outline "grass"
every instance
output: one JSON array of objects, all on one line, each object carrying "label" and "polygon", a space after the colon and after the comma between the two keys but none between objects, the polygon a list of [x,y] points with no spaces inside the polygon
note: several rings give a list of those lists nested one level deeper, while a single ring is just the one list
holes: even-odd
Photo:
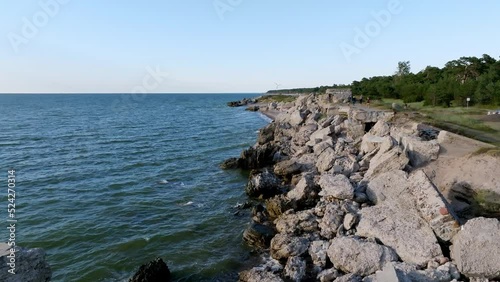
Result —
[{"label": "grass", "polygon": [[479,190],[474,194],[474,198],[476,205],[473,205],[475,210],[476,215],[480,216],[491,217],[496,217],[496,218],[500,217],[500,195],[492,191],[486,190]]},{"label": "grass", "polygon": [[500,159],[500,148],[496,147],[497,148],[481,148],[477,150],[471,154],[472,156],[483,155],[490,155],[494,157],[499,157]]},{"label": "grass", "polygon": [[497,146],[500,145],[500,132],[496,123],[488,123],[482,120],[486,113],[487,109],[480,106],[468,107],[440,107],[424,106],[423,102],[407,103],[405,109],[403,100],[399,99],[383,99],[381,100],[373,101],[373,107],[383,109],[393,110],[392,105],[394,103],[399,104],[401,109],[400,112],[412,114],[410,116],[418,122],[422,122],[454,133],[492,144]]},{"label": "grass", "polygon": [[259,102],[283,102],[287,103],[288,102],[292,102],[296,100],[297,96],[283,95],[266,95],[259,99]]},{"label": "grass", "polygon": [[431,119],[440,123],[449,123],[471,129],[478,130],[484,132],[493,133],[497,131],[488,126],[482,121],[477,119],[471,118],[469,115],[451,111],[444,110],[436,111],[423,111],[426,115],[426,117]]}]

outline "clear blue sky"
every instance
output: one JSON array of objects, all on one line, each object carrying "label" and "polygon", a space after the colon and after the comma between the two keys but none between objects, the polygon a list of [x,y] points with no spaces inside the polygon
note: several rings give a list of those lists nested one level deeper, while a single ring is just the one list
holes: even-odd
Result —
[{"label": "clear blue sky", "polygon": [[[279,83],[282,88],[305,87],[346,83],[366,77],[394,73],[398,61],[411,60],[412,71],[417,72],[429,65],[442,67],[447,61],[464,56],[479,56],[486,53],[498,59],[500,54],[500,0],[471,1],[459,0],[394,0],[402,6],[396,13],[388,11],[389,0],[366,1],[233,0],[58,0],[66,4],[51,5],[46,13],[39,3],[58,3],[53,0],[0,0],[0,93],[31,92],[110,92],[127,93],[149,80],[148,92],[260,92],[276,88],[275,83]],[[355,44],[356,28],[363,30],[372,28],[368,44]],[[391,14],[390,23],[375,24],[373,13],[383,10]],[[157,85],[149,76],[147,67],[169,73],[168,77],[162,76]],[[353,46],[358,51],[347,59],[341,46]],[[27,34],[25,18],[39,30]]]}]

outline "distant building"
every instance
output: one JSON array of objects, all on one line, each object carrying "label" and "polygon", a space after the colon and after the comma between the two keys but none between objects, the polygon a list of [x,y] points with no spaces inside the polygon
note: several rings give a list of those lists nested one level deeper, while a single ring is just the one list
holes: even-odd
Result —
[{"label": "distant building", "polygon": [[329,101],[335,103],[346,101],[348,100],[351,95],[352,97],[352,92],[350,88],[343,88],[341,89],[328,89],[327,88],[326,93],[328,96]]}]

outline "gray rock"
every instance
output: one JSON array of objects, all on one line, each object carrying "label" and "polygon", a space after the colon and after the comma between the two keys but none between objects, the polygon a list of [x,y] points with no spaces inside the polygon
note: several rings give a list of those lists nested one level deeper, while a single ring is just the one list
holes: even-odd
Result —
[{"label": "gray rock", "polygon": [[290,200],[284,195],[277,195],[273,197],[266,200],[265,203],[266,210],[270,218],[271,219],[275,219],[277,218],[286,211],[290,209],[293,205]]},{"label": "gray rock", "polygon": [[456,270],[455,266],[449,262],[434,269],[430,269],[420,270],[417,265],[398,262],[392,262],[385,265],[383,271],[377,271],[375,281],[386,282],[435,282],[445,282],[452,281],[452,279],[459,279],[460,275]]},{"label": "gray rock", "polygon": [[310,141],[311,134],[315,132],[318,128],[318,126],[315,122],[311,124],[307,124],[301,127],[300,128],[298,132],[294,135],[292,139],[294,144],[299,145],[297,146],[302,146],[306,145],[307,142]]},{"label": "gray rock", "polygon": [[410,186],[410,190],[416,202],[416,206],[421,217],[428,222],[431,227],[438,238],[444,241],[449,241],[460,229],[458,219],[454,214],[451,207],[423,171],[420,170],[413,173],[409,178]]},{"label": "gray rock", "polygon": [[384,201],[399,201],[402,195],[408,195],[409,193],[408,189],[409,185],[408,180],[408,176],[406,172],[399,170],[394,171],[386,172],[374,177],[367,185],[365,192],[368,198],[372,203],[376,204],[380,203]]},{"label": "gray rock", "polygon": [[288,160],[282,161],[274,165],[274,173],[279,176],[288,177],[292,175],[300,173],[301,169],[301,164],[295,159],[292,159]]},{"label": "gray rock", "polygon": [[334,126],[329,126],[318,130],[311,134],[310,139],[312,141],[319,143],[326,140],[330,138],[330,135],[332,135],[334,131]]},{"label": "gray rock", "polygon": [[246,192],[248,196],[253,197],[257,197],[262,196],[266,198],[274,196],[280,192],[280,185],[281,181],[272,173],[267,170],[261,172],[257,171],[252,171],[249,182],[246,187]]},{"label": "gray rock", "polygon": [[440,147],[437,140],[424,141],[417,137],[413,136],[406,136],[401,138],[402,145],[410,160],[410,164],[414,167],[419,167],[429,162],[438,158]]},{"label": "gray rock", "polygon": [[350,230],[357,222],[358,217],[357,216],[356,214],[348,213],[347,213],[344,218],[343,225],[346,230]]},{"label": "gray rock", "polygon": [[368,170],[365,175],[365,178],[372,178],[377,175],[387,172],[395,170],[401,170],[408,164],[409,160],[405,152],[400,149],[401,148],[396,147],[385,153],[381,150],[371,159],[370,166]]},{"label": "gray rock", "polygon": [[333,148],[334,144],[333,140],[334,139],[330,138],[326,140],[325,141],[318,143],[313,146],[313,151],[316,157],[320,155],[328,148]]},{"label": "gray rock", "polygon": [[491,218],[481,218],[470,219],[457,234],[452,238],[451,257],[456,264],[460,272],[468,277],[479,277],[492,279],[496,278],[500,278],[500,261],[499,257],[500,251],[500,224],[499,220]]},{"label": "gray rock", "polygon": [[258,139],[257,140],[258,144],[262,145],[272,141],[274,140],[274,133],[276,129],[276,123],[270,123],[270,124],[266,126],[260,130],[259,131]]},{"label": "gray rock", "polygon": [[350,273],[352,274],[347,274],[337,278],[337,279],[333,280],[336,282],[361,282],[362,280],[362,278],[358,275],[354,274]]},{"label": "gray rock", "polygon": [[294,234],[299,235],[306,232],[310,233],[313,232],[318,231],[318,219],[312,210],[304,210],[306,211],[292,212],[288,212],[282,215],[277,219],[274,222],[279,233],[283,233]]},{"label": "gray rock", "polygon": [[15,274],[8,273],[11,268],[10,264],[13,258],[8,257],[12,256],[10,252],[10,247],[4,243],[0,243],[0,281],[11,282],[23,282],[27,281],[40,282],[50,281],[52,274],[50,266],[46,260],[46,256],[44,250],[37,248],[31,249],[19,247],[15,247]]},{"label": "gray rock", "polygon": [[286,234],[282,234],[280,233],[275,236],[271,241],[271,246],[270,253],[273,258],[278,260],[285,259],[292,256],[300,256],[308,250],[309,244],[309,240],[302,237],[298,237]]},{"label": "gray rock", "polygon": [[306,273],[306,263],[304,259],[303,258],[294,256],[295,257],[289,257],[287,261],[286,265],[284,269],[284,273],[285,277],[291,280],[291,281],[300,282],[304,277]]},{"label": "gray rock", "polygon": [[[165,262],[160,258],[158,258],[148,263],[143,265],[139,269],[131,279],[129,279],[129,282],[142,282],[146,281],[150,282],[157,281],[171,281],[171,274],[169,269]],[[29,280],[24,280],[27,281]]]},{"label": "gray rock", "polygon": [[341,276],[342,276],[338,270],[334,268],[330,268],[322,271],[317,275],[317,280],[321,282],[329,282],[333,281],[337,278]]},{"label": "gray rock", "polygon": [[329,147],[324,150],[318,157],[318,159],[316,163],[316,166],[319,172],[323,172],[327,171],[331,169],[334,163],[336,158],[336,154],[334,149]]},{"label": "gray rock", "polygon": [[324,238],[328,239],[332,239],[336,235],[338,230],[343,224],[343,220],[345,212],[343,211],[341,207],[333,203],[326,204],[323,217],[319,223],[320,233]]},{"label": "gray rock", "polygon": [[373,237],[378,239],[385,245],[394,249],[401,259],[405,262],[413,263],[421,266],[425,266],[429,260],[443,255],[441,249],[433,232],[428,223],[421,218],[415,210],[396,202],[392,202],[388,204],[385,202],[376,206],[361,209],[360,214],[360,219],[357,228],[357,235],[365,237]]},{"label": "gray rock", "polygon": [[252,223],[243,233],[243,238],[249,245],[264,249],[268,247],[272,238],[274,237],[275,233],[274,229],[268,226],[256,223]]},{"label": "gray rock", "polygon": [[242,152],[238,161],[238,167],[242,169],[259,169],[274,164],[274,155],[278,150],[275,144],[269,143],[268,143],[254,147],[250,147]]},{"label": "gray rock", "polygon": [[294,126],[298,126],[302,124],[303,123],[305,118],[303,114],[299,111],[296,110],[290,114],[289,121],[290,125]]},{"label": "gray rock", "polygon": [[349,155],[344,157],[339,157],[335,159],[332,169],[332,170],[329,171],[332,172],[336,174],[340,174],[340,173],[345,175],[348,177],[353,173],[357,172],[358,171],[360,167],[358,163],[356,162],[356,158],[351,156],[352,155]]},{"label": "gray rock", "polygon": [[362,140],[360,148],[361,153],[366,154],[366,153],[370,153],[380,148],[381,144],[383,143],[385,139],[384,137],[376,136],[369,134],[365,134],[362,138]]},{"label": "gray rock", "polygon": [[304,174],[299,181],[295,187],[287,193],[287,198],[291,200],[296,202],[299,206],[307,206],[314,205],[316,201],[319,197],[318,193],[319,193],[318,188],[314,181],[312,174]]},{"label": "gray rock", "polygon": [[283,282],[283,281],[279,276],[268,270],[263,269],[256,267],[250,270],[244,271],[239,274],[239,282]]},{"label": "gray rock", "polygon": [[331,242],[331,244],[328,250],[328,256],[335,266],[337,268],[345,272],[357,274],[362,276],[366,276],[374,273],[378,270],[381,270],[386,263],[392,261],[397,261],[398,257],[392,249],[388,247],[379,245],[375,243],[350,237],[336,237]]},{"label": "gray rock", "polygon": [[[385,282],[400,282],[405,279],[400,279],[398,276],[393,264],[391,263],[387,263],[383,268],[382,270],[376,272],[375,277],[370,280],[372,282],[382,281]],[[362,281],[365,282],[365,280]]]},{"label": "gray rock", "polygon": [[380,120],[376,122],[376,124],[371,128],[372,129],[368,132],[373,135],[382,137],[386,136],[390,134],[390,127],[388,123],[382,120]]},{"label": "gray rock", "polygon": [[320,191],[319,195],[324,197],[328,197],[330,196],[334,197],[338,199],[353,199],[354,195],[354,188],[347,177],[342,174],[336,175],[326,174],[322,174],[318,183],[322,190]]},{"label": "gray rock", "polygon": [[319,241],[315,241],[311,242],[309,249],[309,254],[311,257],[314,267],[315,265],[318,269],[322,269],[326,266],[327,260],[327,251],[330,245],[329,241],[317,240]]}]

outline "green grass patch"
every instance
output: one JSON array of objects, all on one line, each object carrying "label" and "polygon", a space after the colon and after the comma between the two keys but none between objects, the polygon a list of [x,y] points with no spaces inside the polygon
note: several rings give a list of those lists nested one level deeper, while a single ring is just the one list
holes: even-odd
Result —
[{"label": "green grass patch", "polygon": [[285,95],[266,95],[259,99],[259,102],[285,102],[285,103],[289,102],[293,102],[296,100],[297,96]]},{"label": "green grass patch", "polygon": [[496,217],[496,218],[500,217],[500,194],[487,190],[480,190],[474,193],[474,199],[475,203],[474,207],[476,215],[488,217]]},{"label": "green grass patch", "polygon": [[477,150],[471,154],[472,156],[483,155],[490,155],[494,157],[499,157],[500,159],[500,148],[496,147],[497,148],[481,148]]},{"label": "green grass patch", "polygon": [[470,116],[462,114],[450,112],[442,112],[434,111],[427,113],[427,117],[440,123],[449,123],[480,131],[484,132],[493,133],[497,131],[486,125],[483,121],[476,119],[470,117]]}]

